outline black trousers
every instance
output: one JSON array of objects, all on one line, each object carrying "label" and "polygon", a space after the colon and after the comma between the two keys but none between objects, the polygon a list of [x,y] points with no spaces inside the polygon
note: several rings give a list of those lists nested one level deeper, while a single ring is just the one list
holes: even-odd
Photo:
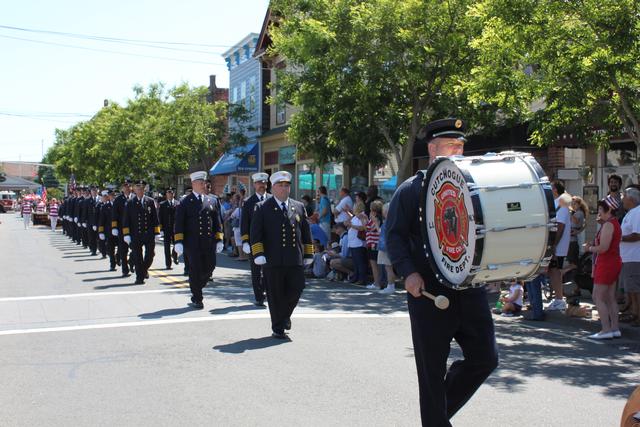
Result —
[{"label": "black trousers", "polygon": [[164,233],[164,248],[165,264],[167,268],[171,267],[172,263],[172,258],[178,257],[177,256],[176,252],[172,250],[172,246],[171,246],[174,242],[174,237],[173,233]]},{"label": "black trousers", "polygon": [[195,247],[193,248],[185,248],[185,266],[187,258],[189,260],[188,271],[189,283],[193,302],[203,302],[203,290],[207,283],[209,278],[212,274],[216,264],[215,245],[210,248]]},{"label": "black trousers", "polygon": [[250,258],[251,275],[252,279],[252,285],[254,293],[255,301],[259,302],[263,302],[265,299],[265,293],[266,289],[262,272],[262,266],[256,265],[254,262],[254,258],[252,255]]},{"label": "black trousers", "polygon": [[109,258],[110,268],[114,269],[116,266],[116,249],[118,245],[118,238],[109,234],[108,236],[105,232],[105,241],[102,241],[105,247],[105,251]]},{"label": "black trousers", "polygon": [[120,261],[121,266],[123,275],[129,274],[129,262],[128,257],[129,245],[124,241],[123,237],[120,233],[117,237],[118,239],[118,252],[117,257]]},{"label": "black trousers", "polygon": [[106,240],[102,240],[98,239],[97,242],[97,246],[100,253],[103,257],[107,256]]},{"label": "black trousers", "polygon": [[[426,290],[435,295],[446,295],[450,301],[450,307],[444,311],[436,308],[433,301],[425,297],[415,298],[411,294],[407,295],[414,351],[417,368],[420,397],[421,418],[423,426],[451,426],[449,420],[471,397],[498,365],[498,353],[493,322],[487,301],[486,292],[483,288],[457,291],[438,285],[426,284]],[[456,340],[462,351],[464,359],[453,362],[447,372],[447,363],[452,339]]]},{"label": "black trousers", "polygon": [[73,241],[77,243],[78,245],[82,244],[81,237],[81,226],[78,224],[74,222],[72,225],[73,231]]},{"label": "black trousers", "polygon": [[[136,281],[142,281],[146,278],[147,272],[151,265],[155,254],[155,236],[153,236],[140,239],[136,238],[132,239],[131,248],[131,256],[135,265]],[[144,256],[143,253],[143,247],[144,249]]]},{"label": "black trousers", "polygon": [[91,225],[88,225],[87,229],[88,243],[89,248],[92,254],[95,254],[97,251],[98,239],[98,235],[97,231],[94,231]]},{"label": "black trousers", "polygon": [[84,248],[88,248],[89,246],[89,237],[88,230],[89,230],[88,226],[86,227],[82,227],[81,225],[81,238],[82,244]]},{"label": "black trousers", "polygon": [[286,325],[296,307],[305,285],[304,271],[303,266],[292,266],[274,267],[264,266],[263,271],[267,287],[267,296],[272,326],[272,330],[277,333],[283,333]]}]

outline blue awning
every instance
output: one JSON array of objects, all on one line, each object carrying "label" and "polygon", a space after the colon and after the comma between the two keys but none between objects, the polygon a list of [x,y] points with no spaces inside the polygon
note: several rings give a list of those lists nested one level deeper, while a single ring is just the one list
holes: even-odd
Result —
[{"label": "blue awning", "polygon": [[397,186],[397,176],[392,176],[392,177],[383,183],[382,182],[381,189],[384,190],[391,191],[395,191],[395,190]]},{"label": "blue awning", "polygon": [[212,167],[209,172],[210,175],[219,175],[248,172],[255,172],[259,171],[259,142],[254,142],[242,147],[235,147],[233,148],[223,155],[220,158]]}]

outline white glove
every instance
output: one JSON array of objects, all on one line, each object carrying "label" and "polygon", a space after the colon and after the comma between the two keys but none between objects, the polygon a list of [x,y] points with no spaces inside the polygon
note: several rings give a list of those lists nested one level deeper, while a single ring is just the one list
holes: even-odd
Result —
[{"label": "white glove", "polygon": [[313,263],[313,259],[311,258],[305,258],[304,261],[304,265],[307,266],[312,264]]},{"label": "white glove", "polygon": [[78,223],[78,219],[76,216],[74,219],[75,224],[76,223]]},{"label": "white glove", "polygon": [[263,265],[267,263],[265,256],[259,256],[254,259],[254,263],[257,265]]},{"label": "white glove", "polygon": [[82,227],[85,228],[87,228],[87,223],[82,223]]},{"label": "white glove", "polygon": [[103,233],[99,233],[99,239],[101,240],[105,240],[105,234]]},{"label": "white glove", "polygon": [[242,246],[242,249],[245,254],[249,254],[251,253],[251,249],[249,243],[244,242]]},{"label": "white glove", "polygon": [[174,249],[175,251],[178,255],[182,255],[184,250],[183,245],[182,243],[177,243],[174,245]]},{"label": "white glove", "polygon": [[92,226],[93,231],[97,231],[97,226]]},{"label": "white glove", "polygon": [[224,248],[224,244],[221,241],[216,244],[216,253],[221,253]]},{"label": "white glove", "polygon": [[123,241],[129,245],[131,244],[131,237],[127,235],[128,236],[124,236],[123,240],[125,240]]},{"label": "white glove", "polygon": [[160,231],[159,237],[162,238],[164,238],[164,232],[162,231]]},{"label": "white glove", "polygon": [[112,229],[112,235],[117,237],[119,234],[119,230],[117,229]]}]

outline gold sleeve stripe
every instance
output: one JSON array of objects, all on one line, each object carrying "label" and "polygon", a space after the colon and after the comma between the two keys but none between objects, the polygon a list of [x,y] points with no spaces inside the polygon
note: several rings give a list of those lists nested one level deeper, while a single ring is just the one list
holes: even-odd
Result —
[{"label": "gold sleeve stripe", "polygon": [[124,227],[126,228],[123,228],[123,232],[125,235],[129,234],[130,230],[128,227]]},{"label": "gold sleeve stripe", "polygon": [[160,227],[158,226],[157,225],[154,229],[155,233],[158,234],[160,233]]},{"label": "gold sleeve stripe", "polygon": [[176,233],[174,237],[174,240],[177,241],[181,241],[185,238],[184,237],[183,233]]},{"label": "gold sleeve stripe", "polygon": [[103,232],[104,231],[104,227],[102,226],[101,225],[98,229],[99,232]]},{"label": "gold sleeve stripe", "polygon": [[263,253],[264,253],[264,248],[263,243],[259,242],[257,243],[256,243],[251,246],[251,250],[253,255],[257,255]]},{"label": "gold sleeve stripe", "polygon": [[219,232],[217,233],[216,234],[216,239],[222,241],[224,238],[224,234],[220,232]]},{"label": "gold sleeve stripe", "polygon": [[113,227],[117,227],[118,225],[118,221],[112,221],[111,226]]},{"label": "gold sleeve stripe", "polygon": [[305,244],[304,247],[304,254],[307,255],[313,255],[314,253],[314,249],[312,244]]},{"label": "gold sleeve stripe", "polygon": [[244,241],[248,241],[249,239],[249,235],[247,234],[245,234],[241,236],[241,239],[244,243]]}]

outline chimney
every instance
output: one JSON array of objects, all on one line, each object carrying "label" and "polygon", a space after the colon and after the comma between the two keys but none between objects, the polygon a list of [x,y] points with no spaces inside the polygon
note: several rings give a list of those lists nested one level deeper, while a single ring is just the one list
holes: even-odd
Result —
[{"label": "chimney", "polygon": [[214,75],[210,75],[210,92],[214,94],[217,88],[216,85],[216,76]]}]

